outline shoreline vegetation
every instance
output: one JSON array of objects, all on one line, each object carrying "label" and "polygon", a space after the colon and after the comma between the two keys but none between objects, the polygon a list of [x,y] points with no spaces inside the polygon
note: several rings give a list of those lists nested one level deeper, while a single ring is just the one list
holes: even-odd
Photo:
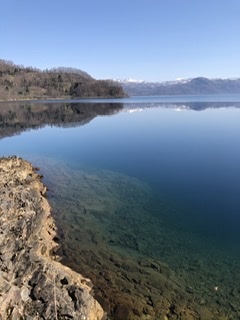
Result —
[{"label": "shoreline vegetation", "polygon": [[0,319],[80,319],[99,320],[105,317],[103,310],[97,301],[93,298],[91,281],[58,262],[60,258],[56,255],[58,238],[54,221],[51,215],[51,209],[45,197],[46,188],[41,181],[41,175],[36,173],[37,168],[33,168],[29,162],[15,156],[6,158],[0,158],[0,168],[1,176],[0,183],[1,189],[0,198],[0,219],[1,223],[0,232]]},{"label": "shoreline vegetation", "polygon": [[0,95],[1,101],[41,100],[56,99],[89,98],[117,98],[126,97],[123,87],[118,83],[111,80],[96,80],[84,71],[78,69],[61,67],[43,71],[39,69],[31,67],[27,67],[16,65],[13,62],[0,59]]},{"label": "shoreline vegetation", "polygon": [[1,100],[0,98],[0,103],[41,103],[55,103],[53,102],[60,103],[69,102],[73,103],[75,102],[79,103],[80,99],[86,100],[103,99],[119,99],[119,97],[112,97],[108,96],[110,97],[87,97],[73,98],[69,97],[63,98],[51,98],[37,99],[39,98],[31,99],[15,99]]}]

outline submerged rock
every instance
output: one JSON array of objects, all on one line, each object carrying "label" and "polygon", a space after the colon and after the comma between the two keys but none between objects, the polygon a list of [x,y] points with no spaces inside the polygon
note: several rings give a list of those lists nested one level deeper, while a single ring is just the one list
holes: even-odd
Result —
[{"label": "submerged rock", "polygon": [[92,290],[90,281],[60,263],[58,258],[55,254],[57,246],[56,241],[56,227],[50,212],[50,207],[44,196],[46,189],[41,181],[41,176],[37,174],[35,169],[26,161],[17,157],[0,158],[0,319],[72,319],[99,320],[104,318],[104,313],[101,307],[91,294]]}]

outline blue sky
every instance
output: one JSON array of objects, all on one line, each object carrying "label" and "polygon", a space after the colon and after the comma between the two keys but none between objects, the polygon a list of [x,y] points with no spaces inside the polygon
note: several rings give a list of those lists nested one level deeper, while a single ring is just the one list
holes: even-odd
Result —
[{"label": "blue sky", "polygon": [[80,68],[96,78],[116,78],[121,79],[130,78],[156,81],[173,80],[177,78],[189,78],[199,76],[214,78],[240,77],[240,0],[84,0],[0,0],[1,17],[0,22],[0,58],[13,61],[17,64],[38,67],[43,69],[61,66]]}]

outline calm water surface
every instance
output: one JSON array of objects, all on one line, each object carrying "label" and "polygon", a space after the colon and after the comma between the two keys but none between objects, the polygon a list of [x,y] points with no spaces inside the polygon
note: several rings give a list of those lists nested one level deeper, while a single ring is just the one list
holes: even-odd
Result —
[{"label": "calm water surface", "polygon": [[[193,302],[204,309],[212,309],[216,320],[221,314],[229,319],[237,319],[240,314],[239,296],[240,284],[238,272],[240,263],[240,238],[239,234],[240,216],[240,109],[235,96],[228,102],[217,102],[212,97],[208,105],[203,99],[198,103],[191,97],[190,101],[163,103],[155,100],[135,99],[123,106],[119,111],[112,114],[93,117],[91,121],[55,125],[43,124],[42,128],[29,130],[17,135],[0,139],[1,156],[16,154],[25,158],[40,166],[45,178],[44,182],[49,186],[49,198],[65,243],[66,261],[77,269],[76,265],[84,264],[79,270],[97,282],[101,267],[108,268],[111,280],[117,275],[117,262],[113,265],[112,261],[129,261],[129,266],[139,265],[142,269],[158,263],[164,263],[184,294],[189,294]],[[121,281],[116,277],[112,291],[118,303],[125,292],[126,279],[121,275]],[[99,299],[108,311],[113,313],[113,305],[106,303],[107,297],[96,292]],[[138,295],[140,291],[136,284],[128,295]],[[152,291],[152,299],[159,294],[160,286],[153,284],[156,292]],[[149,315],[157,305],[153,303],[148,308]],[[132,268],[124,268],[125,272],[132,272]],[[141,292],[142,302],[147,294]],[[159,308],[165,311],[164,302]],[[153,312],[152,319],[158,318]],[[83,263],[81,256],[85,254]],[[148,262],[145,266],[143,260]],[[173,290],[171,286],[167,290]]]}]

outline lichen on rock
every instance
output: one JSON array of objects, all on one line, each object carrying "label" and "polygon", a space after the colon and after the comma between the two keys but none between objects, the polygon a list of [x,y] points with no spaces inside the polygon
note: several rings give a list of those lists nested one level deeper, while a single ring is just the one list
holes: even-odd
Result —
[{"label": "lichen on rock", "polygon": [[46,187],[42,184],[40,176],[29,162],[17,157],[0,158],[0,319],[66,319],[99,320],[105,317],[102,308],[92,295],[91,281],[83,277],[60,263],[58,258],[55,254],[57,246],[56,240],[56,227],[52,217],[50,207],[45,197]]}]

